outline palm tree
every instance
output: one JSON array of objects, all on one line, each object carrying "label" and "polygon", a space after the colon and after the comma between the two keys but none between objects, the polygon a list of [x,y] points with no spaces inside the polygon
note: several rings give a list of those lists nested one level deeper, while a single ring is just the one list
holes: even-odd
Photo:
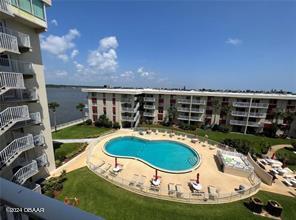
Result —
[{"label": "palm tree", "polygon": [[56,102],[50,102],[48,105],[49,109],[51,110],[53,114],[54,122],[55,132],[57,131],[56,118],[56,110],[60,105]]},{"label": "palm tree", "polygon": [[284,118],[285,114],[282,109],[278,108],[275,110],[275,111],[274,115],[276,120],[277,121],[275,121],[277,125],[279,124],[279,120]]},{"label": "palm tree", "polygon": [[85,104],[84,103],[80,103],[76,105],[76,109],[81,112],[83,121],[84,123],[84,118],[83,111],[85,107]]},{"label": "palm tree", "polygon": [[212,102],[212,106],[214,117],[214,124],[216,124],[216,116],[219,112],[221,108],[221,104],[219,99],[218,98],[214,98]]},{"label": "palm tree", "polygon": [[226,116],[226,126],[229,119],[230,114],[233,108],[231,105],[223,105],[221,108],[221,112],[223,112]]},{"label": "palm tree", "polygon": [[291,125],[294,120],[296,120],[296,112],[291,111],[287,111],[286,113],[285,111],[283,118],[285,118],[287,121],[288,126],[287,127],[288,132],[290,131]]},{"label": "palm tree", "polygon": [[168,117],[170,125],[175,121],[177,114],[177,110],[175,106],[170,106],[167,111],[168,111]]}]

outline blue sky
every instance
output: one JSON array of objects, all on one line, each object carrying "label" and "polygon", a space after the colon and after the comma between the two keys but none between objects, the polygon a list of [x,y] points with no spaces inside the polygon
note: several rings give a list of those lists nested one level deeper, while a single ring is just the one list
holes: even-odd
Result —
[{"label": "blue sky", "polygon": [[54,1],[53,6],[47,9],[48,31],[42,34],[41,44],[47,83],[93,85],[102,85],[106,84],[128,86],[161,87],[176,87],[226,89],[281,89],[295,91],[296,85],[296,2],[257,2],[253,1],[229,2],[213,1],[157,2],[153,1],[145,2],[128,2],[84,1]]}]

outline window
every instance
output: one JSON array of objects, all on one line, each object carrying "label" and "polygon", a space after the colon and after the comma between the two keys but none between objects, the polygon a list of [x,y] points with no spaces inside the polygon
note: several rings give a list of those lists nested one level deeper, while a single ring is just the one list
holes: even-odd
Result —
[{"label": "window", "polygon": [[163,113],[163,107],[159,107],[158,110],[159,113]]},{"label": "window", "polygon": [[96,114],[97,112],[97,108],[98,107],[94,106],[92,108],[93,113]]},{"label": "window", "polygon": [[160,97],[159,102],[161,105],[164,101],[164,99],[162,98],[161,99]]},{"label": "window", "polygon": [[97,121],[97,115],[93,115],[93,121]]},{"label": "window", "polygon": [[116,109],[117,108],[113,107],[113,114],[116,115]]},{"label": "window", "polygon": [[163,115],[161,114],[158,115],[158,120],[161,121],[163,120]]},{"label": "window", "polygon": [[42,18],[40,19],[45,19],[45,17],[43,7],[43,3],[39,0],[34,0],[32,1],[33,9],[33,14],[37,17]]},{"label": "window", "polygon": [[113,116],[113,123],[117,122],[116,121],[116,116]]},{"label": "window", "polygon": [[30,0],[20,0],[18,1],[19,5],[19,8],[25,11],[32,13],[31,4]]},{"label": "window", "polygon": [[103,108],[104,115],[106,115],[106,107]]},{"label": "window", "polygon": [[112,100],[113,104],[114,106],[116,102],[116,101],[114,97]]},{"label": "window", "polygon": [[107,99],[103,98],[103,104],[106,105],[106,100]]},{"label": "window", "polygon": [[97,99],[96,98],[92,98],[92,104],[96,104],[97,103]]}]

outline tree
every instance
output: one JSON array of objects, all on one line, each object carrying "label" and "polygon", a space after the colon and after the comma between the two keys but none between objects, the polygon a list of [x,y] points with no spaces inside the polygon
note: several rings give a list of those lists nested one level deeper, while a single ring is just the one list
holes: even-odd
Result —
[{"label": "tree", "polygon": [[176,119],[177,115],[177,110],[175,106],[170,106],[167,111],[168,111],[168,116],[169,124],[172,125]]},{"label": "tree", "polygon": [[229,120],[229,117],[231,112],[233,108],[231,105],[222,105],[221,109],[221,113],[222,111],[226,116],[226,125]]},{"label": "tree", "polygon": [[85,107],[85,104],[84,103],[80,103],[76,105],[76,109],[81,112],[83,121],[84,123],[84,118],[83,111]]},{"label": "tree", "polygon": [[284,118],[287,122],[288,126],[287,127],[288,132],[290,131],[291,125],[294,120],[296,120],[296,112],[290,111],[288,111],[284,113]]},{"label": "tree", "polygon": [[95,120],[95,126],[99,127],[103,127],[110,128],[112,127],[112,123],[107,117],[104,113],[103,116],[102,114],[96,122]]},{"label": "tree", "polygon": [[221,104],[219,99],[218,98],[214,98],[212,102],[212,106],[214,117],[214,122],[213,124],[217,123],[216,122],[216,116],[219,112],[221,108]]},{"label": "tree", "polygon": [[56,110],[60,105],[56,102],[50,102],[48,105],[48,106],[50,110],[53,114],[54,124],[55,132],[57,131],[56,116]]}]

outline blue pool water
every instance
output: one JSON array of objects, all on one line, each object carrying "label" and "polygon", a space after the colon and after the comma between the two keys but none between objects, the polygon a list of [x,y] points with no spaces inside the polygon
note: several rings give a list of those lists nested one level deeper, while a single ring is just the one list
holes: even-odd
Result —
[{"label": "blue pool water", "polygon": [[171,172],[185,172],[191,170],[199,164],[200,160],[198,153],[193,150],[189,147],[183,144],[177,142],[171,141],[149,141],[134,137],[130,137],[129,136],[125,137],[115,138],[106,143],[105,148],[106,153],[112,156],[118,157],[122,157],[133,158],[139,159],[148,164],[160,170]]}]

